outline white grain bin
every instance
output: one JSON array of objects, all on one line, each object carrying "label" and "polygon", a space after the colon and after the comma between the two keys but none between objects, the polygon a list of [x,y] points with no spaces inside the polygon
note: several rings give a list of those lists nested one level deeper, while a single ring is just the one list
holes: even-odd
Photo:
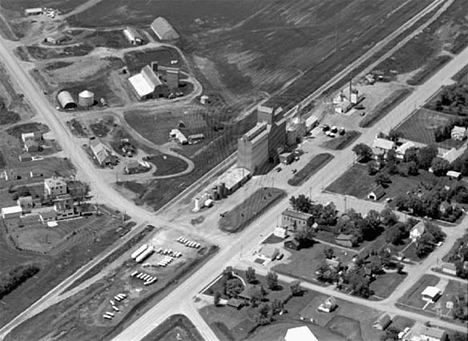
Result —
[{"label": "white grain bin", "polygon": [[78,102],[81,107],[89,107],[93,105],[94,103],[94,93],[91,92],[87,90],[85,90],[80,93],[79,94]]},{"label": "white grain bin", "polygon": [[197,196],[197,198],[195,198],[195,205],[193,210],[194,212],[198,212],[200,209],[200,200]]}]

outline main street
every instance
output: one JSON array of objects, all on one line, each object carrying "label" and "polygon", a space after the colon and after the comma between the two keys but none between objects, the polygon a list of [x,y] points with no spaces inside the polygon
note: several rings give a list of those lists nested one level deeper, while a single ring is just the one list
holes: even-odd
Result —
[{"label": "main street", "polygon": [[[162,301],[137,320],[114,339],[124,341],[139,340],[149,333],[154,327],[160,324],[169,316],[175,313],[187,313],[189,318],[193,318],[190,311],[186,311],[179,303],[195,296],[218,274],[228,265],[235,265],[242,255],[242,250],[252,250],[261,240],[263,235],[271,232],[276,223],[277,216],[283,210],[289,207],[288,200],[284,200],[259,218],[245,230],[240,233],[237,241],[221,251],[201,268],[197,273],[177,288]],[[443,85],[452,83],[451,78],[466,65],[468,58],[468,47],[435,74],[429,81],[417,88],[412,94],[390,113],[382,119],[373,127],[365,131],[355,143],[362,143],[371,144],[378,132],[388,132],[400,122],[409,116],[415,109],[420,107]],[[355,157],[350,146],[347,150],[338,152],[334,159],[319,171],[299,189],[292,188],[287,195],[311,194],[313,198],[320,196],[323,186],[329,184],[339,177],[349,165],[353,163]],[[196,325],[204,333],[206,325]],[[456,324],[450,324],[452,329],[461,329]],[[406,313],[398,309],[398,314],[407,314]],[[440,321],[440,325],[447,323]],[[394,311],[395,307],[389,307]],[[446,248],[450,245],[447,242]]]}]

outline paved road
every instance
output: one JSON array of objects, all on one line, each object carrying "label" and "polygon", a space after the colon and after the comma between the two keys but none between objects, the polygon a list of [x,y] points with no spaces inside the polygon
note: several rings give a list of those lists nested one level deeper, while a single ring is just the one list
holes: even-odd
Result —
[{"label": "paved road", "polygon": [[[162,301],[137,320],[114,339],[124,341],[139,340],[153,329],[157,325],[163,322],[166,314],[179,313],[185,310],[179,308],[180,297],[193,297],[208,284],[213,275],[221,272],[227,264],[235,265],[234,260],[239,259],[241,246],[245,250],[252,250],[261,239],[260,234],[265,235],[276,225],[276,219],[279,212],[288,207],[288,202],[285,200],[258,219],[246,230],[241,233],[237,242],[220,251],[221,252],[203,266],[196,274],[176,289]],[[364,143],[371,144],[376,134],[381,131],[388,132],[397,124],[409,116],[417,108],[423,105],[442,85],[451,83],[451,77],[467,64],[468,56],[468,47],[458,55],[423,85],[415,89],[414,93],[373,127],[365,131],[355,143]],[[351,150],[352,146],[346,150],[339,152],[331,162],[319,171],[299,189],[294,188],[289,191],[288,195],[311,194],[314,198],[320,196],[322,188],[329,184],[343,173],[344,169],[352,164],[355,157]],[[390,312],[396,312],[396,308],[389,305]],[[444,325],[441,320],[439,325]],[[165,312],[163,318],[161,312]],[[418,319],[422,318],[415,314]]]}]

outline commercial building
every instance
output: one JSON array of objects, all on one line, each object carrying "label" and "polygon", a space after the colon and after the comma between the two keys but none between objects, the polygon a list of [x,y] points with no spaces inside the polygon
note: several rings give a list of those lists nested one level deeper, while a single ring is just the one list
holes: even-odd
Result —
[{"label": "commercial building", "polygon": [[385,139],[376,137],[374,140],[372,148],[375,156],[379,156],[381,155],[386,158],[387,153],[395,148],[395,143],[392,141]]},{"label": "commercial building", "polygon": [[128,41],[133,45],[141,45],[145,42],[142,36],[134,27],[128,26],[123,30],[123,32]]},{"label": "commercial building", "polygon": [[156,35],[160,40],[175,40],[179,38],[179,35],[171,25],[166,19],[162,17],[157,17],[151,24],[151,28]]},{"label": "commercial building", "polygon": [[257,123],[257,125],[241,137],[238,141],[237,164],[240,167],[245,168],[255,174],[259,172],[268,162],[268,126],[266,122],[261,123]]},{"label": "commercial building", "polygon": [[180,73],[178,68],[174,68],[168,67],[166,69],[166,85],[167,85],[169,89],[175,89],[179,88],[179,75]]},{"label": "commercial building", "polygon": [[21,208],[23,213],[30,213],[33,207],[34,207],[33,199],[31,196],[27,196],[25,197],[21,197],[17,199],[17,203]]},{"label": "commercial building", "polygon": [[425,290],[421,293],[423,301],[433,302],[437,301],[440,296],[442,295],[442,291],[438,288],[433,286],[429,286],[425,288]]},{"label": "commercial building", "polygon": [[423,326],[422,325],[420,332],[420,339],[424,341],[444,341],[447,339],[447,335],[445,331],[445,330],[433,327]]},{"label": "commercial building", "polygon": [[306,134],[306,122],[302,119],[298,117],[294,117],[286,126],[287,144],[288,146],[292,146],[301,142],[303,138]]},{"label": "commercial building", "polygon": [[36,8],[31,8],[25,9],[24,14],[27,16],[38,15],[42,15],[44,12],[42,8],[40,7]]},{"label": "commercial building", "polygon": [[21,207],[19,206],[12,206],[10,207],[5,207],[1,209],[1,214],[3,219],[7,219],[18,218],[20,217],[23,211]]},{"label": "commercial building", "polygon": [[238,168],[233,168],[222,174],[215,185],[216,186],[224,184],[223,186],[225,193],[223,194],[228,195],[234,192],[250,179],[252,173],[248,169],[240,167],[236,167]]},{"label": "commercial building", "polygon": [[46,196],[56,197],[57,196],[62,195],[67,193],[67,184],[64,180],[60,178],[53,177],[51,178],[44,179],[44,192]]},{"label": "commercial building", "polygon": [[129,81],[133,89],[140,100],[152,98],[162,97],[167,92],[167,88],[159,78],[151,66],[147,65],[143,67],[140,73],[129,78]]},{"label": "commercial building", "polygon": [[312,225],[314,221],[313,215],[306,213],[287,209],[282,212],[281,218],[281,222],[282,226],[287,226],[289,231],[296,232],[299,230]]},{"label": "commercial building", "polygon": [[305,124],[306,128],[306,132],[308,133],[317,126],[319,125],[319,121],[317,117],[313,115],[312,115],[306,119]]}]

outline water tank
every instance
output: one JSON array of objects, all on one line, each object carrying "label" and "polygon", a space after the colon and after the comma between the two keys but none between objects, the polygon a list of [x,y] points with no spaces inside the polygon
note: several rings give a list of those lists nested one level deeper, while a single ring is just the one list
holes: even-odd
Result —
[{"label": "water tank", "polygon": [[93,105],[94,103],[94,94],[91,92],[87,90],[85,90],[80,93],[79,94],[78,102],[81,107],[89,107]]}]

